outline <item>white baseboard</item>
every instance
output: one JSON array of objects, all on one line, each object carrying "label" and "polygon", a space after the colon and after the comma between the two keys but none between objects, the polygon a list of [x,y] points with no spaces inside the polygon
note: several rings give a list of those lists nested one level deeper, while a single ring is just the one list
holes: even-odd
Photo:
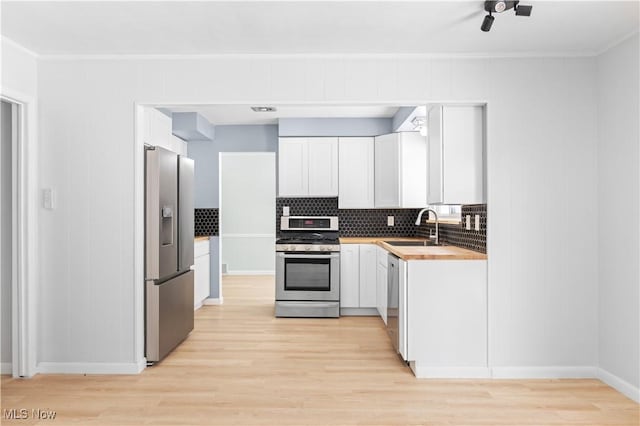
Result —
[{"label": "white baseboard", "polygon": [[547,366],[543,367],[491,367],[491,377],[498,379],[559,379],[582,378],[596,378],[596,368],[587,366]]},{"label": "white baseboard", "polygon": [[209,298],[205,299],[202,303],[204,305],[222,305],[223,303],[223,297],[219,297],[221,298]]},{"label": "white baseboard", "polygon": [[109,363],[57,362],[40,362],[37,367],[38,373],[45,374],[138,374],[147,367],[144,359],[136,363]]},{"label": "white baseboard", "polygon": [[241,271],[235,270],[231,271],[227,270],[227,272],[222,274],[224,275],[228,275],[232,276],[243,275],[251,276],[258,275],[275,275],[275,271],[271,270],[255,271],[254,270],[248,271]]},{"label": "white baseboard", "polygon": [[637,403],[640,403],[640,388],[636,387],[615,375],[601,368],[597,368],[597,378],[608,385]]},{"label": "white baseboard", "polygon": [[194,306],[194,311],[196,311],[202,307],[204,303],[204,301],[199,303],[195,305]]},{"label": "white baseboard", "polygon": [[12,363],[10,362],[4,362],[0,363],[0,374],[12,374]]},{"label": "white baseboard", "polygon": [[409,365],[415,376],[420,379],[428,378],[447,379],[483,379],[491,377],[490,369],[486,367],[439,367],[421,366],[417,363],[412,361]]}]

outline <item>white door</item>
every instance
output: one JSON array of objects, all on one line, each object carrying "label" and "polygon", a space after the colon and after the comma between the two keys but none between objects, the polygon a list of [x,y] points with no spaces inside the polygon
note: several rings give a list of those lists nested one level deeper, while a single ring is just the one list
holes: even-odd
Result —
[{"label": "white door", "polygon": [[321,197],[326,196],[338,196],[338,138],[308,138],[308,194],[312,197],[317,196]]},{"label": "white door", "polygon": [[338,197],[339,208],[374,208],[374,137],[349,137],[347,138],[339,138],[338,144],[339,158],[339,193]]},{"label": "white door", "polygon": [[273,274],[275,270],[275,259],[274,255],[275,233],[274,217],[276,193],[275,188],[275,153],[220,153],[220,218],[221,262],[226,266],[228,274]]},{"label": "white door", "polygon": [[306,138],[279,138],[278,168],[278,173],[279,177],[278,181],[279,195],[283,197],[288,196],[309,196],[308,155],[308,146]]}]

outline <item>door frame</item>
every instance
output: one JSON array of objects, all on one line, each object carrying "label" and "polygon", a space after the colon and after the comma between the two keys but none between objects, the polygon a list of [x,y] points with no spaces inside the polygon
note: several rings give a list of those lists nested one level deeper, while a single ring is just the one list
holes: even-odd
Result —
[{"label": "door frame", "polygon": [[37,248],[38,228],[38,172],[37,115],[36,98],[3,87],[0,93],[0,99],[12,105],[12,120],[14,125],[12,131],[12,278],[11,282],[12,300],[12,377],[31,377],[37,373],[37,315],[38,252]]}]

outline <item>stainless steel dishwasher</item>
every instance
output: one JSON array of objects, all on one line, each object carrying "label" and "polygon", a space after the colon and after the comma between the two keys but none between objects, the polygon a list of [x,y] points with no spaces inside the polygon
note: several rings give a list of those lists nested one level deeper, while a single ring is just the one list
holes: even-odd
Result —
[{"label": "stainless steel dishwasher", "polygon": [[388,283],[387,306],[387,330],[394,348],[399,353],[399,308],[400,278],[399,280],[400,269],[399,258],[392,254],[388,254]]}]

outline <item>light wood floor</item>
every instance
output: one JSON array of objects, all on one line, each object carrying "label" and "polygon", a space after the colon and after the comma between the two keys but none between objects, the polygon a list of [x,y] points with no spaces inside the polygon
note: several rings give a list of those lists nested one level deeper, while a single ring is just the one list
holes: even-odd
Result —
[{"label": "light wood floor", "polygon": [[[205,306],[196,312],[196,328],[187,340],[159,365],[146,369],[141,375],[121,376],[40,375],[30,380],[15,380],[7,376],[2,377],[2,408],[47,408],[57,411],[56,421],[43,421],[39,424],[164,425],[204,424],[325,425],[335,424],[386,425],[430,424],[437,425],[639,425],[639,406],[597,380],[417,380],[393,352],[380,319],[372,317],[345,317],[338,319],[277,319],[273,317],[273,277],[233,277],[224,280],[224,306]],[[2,420],[3,424],[35,424],[34,420],[13,422]]]}]

